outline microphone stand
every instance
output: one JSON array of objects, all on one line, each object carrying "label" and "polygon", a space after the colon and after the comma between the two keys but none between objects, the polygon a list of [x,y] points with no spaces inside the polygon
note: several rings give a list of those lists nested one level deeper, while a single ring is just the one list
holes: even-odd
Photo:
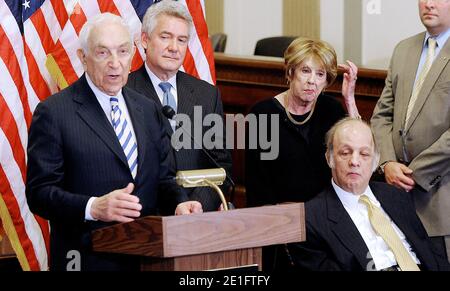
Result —
[{"label": "microphone stand", "polygon": [[[182,123],[178,125],[183,131],[185,134],[189,136],[189,137],[196,147],[200,148],[201,150],[208,158],[214,165],[214,166],[218,168],[223,168],[218,163],[208,152],[203,146],[199,145],[198,144],[192,136],[183,128]],[[172,107],[168,105],[164,105],[166,106],[163,106],[162,111],[163,115],[170,120],[172,120],[176,113]],[[230,175],[226,175],[225,178],[228,181],[232,188],[230,196],[230,201],[234,201],[235,191],[235,184],[233,180],[228,176]],[[234,205],[231,202],[226,203],[228,204],[228,208],[233,209],[235,209]],[[227,205],[224,205],[224,208],[227,207]]]}]

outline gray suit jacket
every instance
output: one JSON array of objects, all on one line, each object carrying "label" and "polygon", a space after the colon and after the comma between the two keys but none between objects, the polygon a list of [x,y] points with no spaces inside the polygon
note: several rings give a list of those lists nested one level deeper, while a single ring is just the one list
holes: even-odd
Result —
[{"label": "gray suit jacket", "polygon": [[[215,87],[206,82],[179,71],[177,75],[178,108],[177,113],[182,113],[188,115],[191,121],[193,134],[194,118],[194,106],[201,106],[203,118],[208,114],[213,113],[223,116],[222,102],[221,102],[219,90]],[[198,149],[194,149],[194,144],[192,149],[182,149],[173,151],[173,156],[175,163],[176,170],[187,170],[216,168],[217,166],[209,160],[205,153]],[[130,74],[127,86],[155,101],[159,109],[163,108],[160,100],[145,69],[144,65],[140,69]],[[194,188],[188,189],[189,198],[201,202],[204,211],[208,211],[217,210],[221,203],[219,196],[212,189],[203,187],[204,188]],[[213,149],[207,151],[217,162],[222,167],[227,171],[227,175],[231,175],[231,167],[232,163],[230,151],[224,149]],[[168,136],[172,136],[173,131],[167,119],[165,119],[165,125]],[[216,139],[222,140],[225,148],[225,129],[222,136],[216,136]],[[202,137],[210,127],[203,125],[202,132]],[[229,186],[227,182],[222,189],[225,193]],[[190,138],[186,136],[184,138]]]},{"label": "gray suit jacket", "polygon": [[381,153],[380,163],[391,160],[402,162],[406,160],[413,171],[413,178],[426,192],[416,190],[415,201],[418,214],[430,236],[450,235],[450,111],[450,41],[446,43],[435,60],[425,80],[411,115],[407,127],[405,127],[405,118],[414,83],[425,36],[424,32],[400,42],[394,50],[384,90],[375,108],[371,122]]}]

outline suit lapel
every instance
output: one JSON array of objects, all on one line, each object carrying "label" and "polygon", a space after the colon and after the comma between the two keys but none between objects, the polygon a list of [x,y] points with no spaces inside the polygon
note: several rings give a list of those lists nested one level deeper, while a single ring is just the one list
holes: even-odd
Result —
[{"label": "suit lapel", "polygon": [[[391,219],[401,230],[405,236],[406,239],[421,262],[423,266],[428,269],[437,269],[436,261],[433,258],[433,254],[430,249],[430,247],[427,243],[427,240],[420,236],[420,231],[414,227],[416,224],[413,219],[415,214],[414,210],[411,208],[401,206],[405,204],[405,200],[400,198],[401,196],[396,191],[390,190],[386,187],[380,188],[376,183],[371,183],[370,186],[374,194],[379,201],[384,211],[388,214]],[[425,230],[424,235],[426,236]]]},{"label": "suit lapel", "polygon": [[416,101],[412,112],[411,113],[410,120],[406,129],[407,132],[411,126],[414,122],[422,108],[437,80],[441,74],[443,70],[449,61],[450,57],[450,42],[448,40],[433,63],[431,68],[427,75],[420,92]]},{"label": "suit lapel", "polygon": [[410,56],[410,60],[404,64],[404,69],[401,74],[405,76],[404,86],[403,91],[404,89],[405,94],[400,94],[398,98],[403,98],[400,102],[406,105],[401,107],[401,119],[404,124],[406,116],[407,108],[411,97],[414,84],[420,59],[422,53],[422,49],[425,36],[425,33],[423,33],[415,38],[415,42],[408,48],[407,55]]},{"label": "suit lapel", "polygon": [[328,219],[336,225],[332,230],[346,248],[353,254],[360,264],[362,269],[365,271],[370,261],[368,257],[369,251],[357,228],[354,224],[351,218],[345,209],[334,190],[331,186],[326,193],[326,198]]},{"label": "suit lapel", "polygon": [[[144,64],[139,70],[134,73],[136,77],[134,85],[136,90],[148,98],[152,99],[156,104],[159,112],[162,112],[162,104],[158,96],[151,80],[145,68]],[[173,134],[173,130],[167,118],[164,118],[164,125],[166,132],[169,137]]]},{"label": "suit lapel", "polygon": [[146,145],[147,135],[145,131],[145,123],[143,114],[143,110],[137,102],[136,98],[132,94],[127,88],[123,88],[122,93],[128,108],[129,114],[132,121],[134,131],[136,136],[136,140],[138,147],[138,163],[137,176],[141,172],[146,150]]},{"label": "suit lapel", "polygon": [[122,162],[128,167],[128,164],[124,152],[112,127],[104,112],[86,81],[84,74],[80,79],[78,84],[79,86],[79,90],[75,90],[78,94],[74,96],[73,100],[80,104],[77,113],[85,122],[99,137],[111,151],[113,151]]},{"label": "suit lapel", "polygon": [[157,105],[159,110],[162,109],[162,105],[160,100],[153,86],[153,84],[145,68],[144,64],[137,72],[136,70],[136,87],[137,91],[156,102]]},{"label": "suit lapel", "polygon": [[184,77],[184,73],[182,72],[178,72],[177,75],[177,86],[178,104],[178,108],[177,113],[182,113],[187,115],[192,119],[190,120],[194,120],[193,113],[194,107],[196,104],[195,99],[193,95],[193,89],[186,81]]},{"label": "suit lapel", "polygon": [[393,220],[395,224],[400,225],[398,226],[407,224],[406,218],[404,215],[403,208],[397,206],[401,203],[395,200],[396,193],[386,193],[386,190],[381,189],[375,184],[370,184],[371,189],[373,193],[376,197],[380,203],[383,209],[389,216]]}]

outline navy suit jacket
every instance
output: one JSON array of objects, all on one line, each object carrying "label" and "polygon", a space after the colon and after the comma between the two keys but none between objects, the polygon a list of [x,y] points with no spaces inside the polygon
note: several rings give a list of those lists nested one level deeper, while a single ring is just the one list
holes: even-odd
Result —
[{"label": "navy suit jacket", "polygon": [[123,150],[109,121],[83,75],[79,80],[69,87],[41,102],[36,108],[30,129],[28,147],[27,200],[32,211],[50,221],[51,230],[50,257],[50,268],[54,270],[65,270],[68,262],[66,256],[68,251],[75,250],[80,252],[82,270],[103,269],[127,269],[137,267],[133,259],[114,255],[93,253],[90,248],[90,231],[110,224],[97,221],[85,221],[85,208],[90,197],[104,195],[114,190],[126,187],[128,183],[134,183],[135,187],[133,194],[138,196],[142,205],[141,216],[156,214],[162,209],[171,215],[177,204],[188,199],[185,191],[175,184],[169,161],[170,146],[156,103],[127,88],[123,88],[122,92],[128,109],[135,133],[138,147],[138,162],[137,177],[133,179]]},{"label": "navy suit jacket", "polygon": [[[188,115],[191,121],[192,128],[191,133],[194,133],[193,127],[194,123],[194,106],[201,106],[203,118],[208,114],[213,113],[223,116],[223,109],[218,88],[206,82],[179,71],[176,76],[178,100],[177,113],[182,113]],[[176,170],[188,170],[214,168],[218,167],[199,149],[194,149],[192,144],[192,149],[182,149],[172,152]],[[127,86],[144,95],[155,102],[159,110],[162,110],[162,105],[144,66],[144,64],[140,69],[130,74]],[[187,189],[189,198],[201,202],[204,211],[218,210],[221,202],[219,196],[212,189],[203,187]],[[230,176],[232,168],[231,154],[228,150],[215,148],[207,151]],[[173,130],[168,120],[165,118],[164,122],[168,137],[172,136]],[[225,126],[222,135],[214,137],[223,143],[225,149]],[[226,181],[222,189],[225,194],[230,186]],[[204,134],[210,127],[202,126],[202,139]],[[186,136],[184,138],[190,138]]]},{"label": "navy suit jacket", "polygon": [[[370,257],[368,248],[358,230],[334,190],[331,186],[305,204],[306,224],[306,242],[289,245],[289,250],[295,265],[302,269],[313,270],[322,270],[363,271],[374,267]],[[413,250],[421,262],[421,268],[425,270],[441,270],[446,264],[444,258],[432,245],[422,224],[416,214],[412,199],[408,193],[383,183],[373,182],[370,187],[384,210],[405,235]]]}]

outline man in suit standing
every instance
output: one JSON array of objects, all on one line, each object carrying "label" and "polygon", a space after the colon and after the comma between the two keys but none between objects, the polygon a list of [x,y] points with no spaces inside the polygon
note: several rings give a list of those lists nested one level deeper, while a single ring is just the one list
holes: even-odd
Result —
[{"label": "man in suit standing", "polygon": [[450,62],[450,1],[429,1],[419,0],[419,11],[421,20],[427,31],[400,42],[394,50],[384,90],[375,108],[371,122],[376,139],[380,146],[381,155],[379,172],[383,175],[388,183],[411,192],[415,200],[416,210],[433,242],[447,252],[447,258],[450,251],[450,107]]},{"label": "man in suit standing", "polygon": [[[149,7],[143,19],[142,32],[142,44],[146,52],[146,60],[144,65],[137,71],[131,74],[127,85],[156,102],[159,110],[165,105],[171,106],[177,114],[181,113],[188,116],[194,126],[194,112],[201,108],[202,115],[215,114],[223,118],[222,104],[218,88],[185,73],[179,70],[183,63],[193,27],[193,21],[186,7],[178,1],[164,0]],[[172,151],[177,170],[186,170],[216,168],[216,164],[200,148],[201,144],[192,145],[190,149],[183,148]],[[217,210],[221,204],[219,196],[210,188],[191,188],[189,194],[190,199],[201,201],[204,211]],[[222,134],[215,137],[215,143],[224,145],[223,147],[210,149],[206,151],[229,175],[231,171],[231,156],[225,145],[225,129],[223,129]],[[165,120],[167,135],[172,136],[176,125],[172,121]],[[210,127],[204,126],[200,129],[197,128],[189,131],[201,130],[203,136]],[[224,193],[230,185],[226,183],[223,187]],[[185,135],[189,142],[191,144],[190,137]]]},{"label": "man in suit standing", "polygon": [[[154,102],[125,87],[135,49],[131,33],[126,23],[118,16],[107,13],[91,18],[83,27],[80,33],[81,48],[77,52],[86,73],[75,83],[39,104],[34,113],[29,135],[28,150],[27,199],[31,210],[50,221],[51,231],[50,254],[50,270],[121,270],[138,269],[139,258],[93,252],[90,245],[90,231],[116,222],[129,222],[141,216],[156,214],[161,207],[170,214],[184,214],[201,211],[201,205],[195,201],[189,201],[185,192],[175,184],[169,164],[170,145],[164,131],[162,118]],[[78,254],[76,263],[70,259],[74,252]]]},{"label": "man in suit standing", "polygon": [[445,259],[437,255],[415,211],[412,199],[406,192],[384,183],[374,182],[368,184],[372,174],[378,164],[379,154],[369,125],[358,119],[346,118],[335,124],[328,132],[326,138],[327,150],[326,155],[327,161],[332,171],[332,185],[305,204],[306,222],[306,242],[289,245],[288,249],[295,265],[301,268],[311,270],[335,270],[352,271],[375,270],[439,270],[442,262],[446,263]]}]

